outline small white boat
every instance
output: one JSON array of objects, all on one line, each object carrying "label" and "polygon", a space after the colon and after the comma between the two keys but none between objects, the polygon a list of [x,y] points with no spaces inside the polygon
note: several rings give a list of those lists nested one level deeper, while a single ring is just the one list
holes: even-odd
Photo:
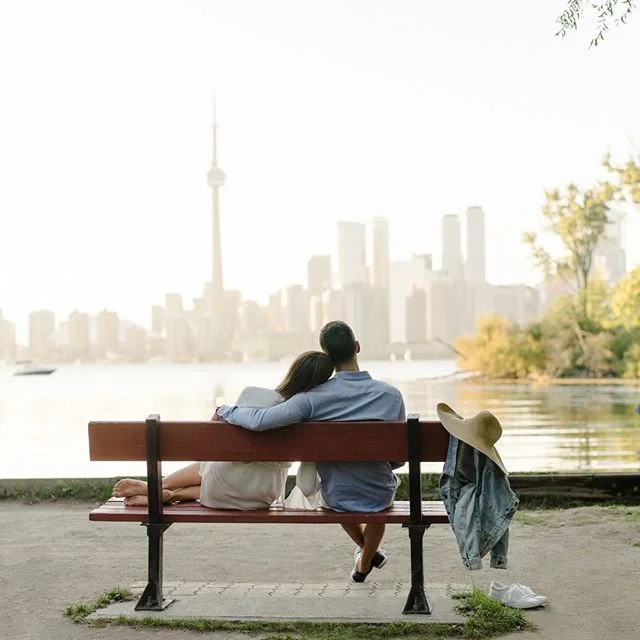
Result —
[{"label": "small white boat", "polygon": [[13,372],[13,376],[26,375],[47,375],[56,371],[56,368],[39,365],[30,360],[18,360],[16,363],[16,368]]}]

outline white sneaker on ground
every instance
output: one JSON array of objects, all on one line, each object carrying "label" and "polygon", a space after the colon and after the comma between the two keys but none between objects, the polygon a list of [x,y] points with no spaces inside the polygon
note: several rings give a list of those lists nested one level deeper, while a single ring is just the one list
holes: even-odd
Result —
[{"label": "white sneaker on ground", "polygon": [[516,583],[508,585],[503,584],[497,581],[493,581],[490,586],[488,596],[492,599],[499,601],[508,606],[520,609],[534,608],[543,605],[548,600],[543,596],[538,596],[530,589],[524,585]]},{"label": "white sneaker on ground", "polygon": [[545,596],[538,594],[537,594],[529,587],[525,585],[523,585],[519,583],[512,583],[515,585],[521,587],[526,594],[529,595],[536,597],[541,600],[542,603],[545,604],[548,602],[548,598]]}]

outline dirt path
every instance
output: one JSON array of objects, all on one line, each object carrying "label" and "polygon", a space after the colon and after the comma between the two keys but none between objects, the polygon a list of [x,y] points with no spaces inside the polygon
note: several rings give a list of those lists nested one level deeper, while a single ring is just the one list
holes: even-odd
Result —
[{"label": "dirt path", "polygon": [[[540,633],[514,634],[507,638],[550,640],[631,640],[639,636],[640,618],[640,508],[591,508],[554,512],[521,512],[511,528],[510,569],[502,571],[487,568],[472,573],[462,567],[453,534],[448,526],[435,526],[425,535],[425,564],[428,582],[472,583],[485,590],[493,579],[522,582],[550,598],[551,603],[545,610],[529,612],[528,618],[540,627]],[[90,504],[50,504],[30,505],[0,502],[0,638],[16,640],[132,640],[169,639],[172,632],[118,628],[92,629],[72,623],[62,614],[67,604],[92,599],[115,587],[128,587],[146,577],[146,535],[140,525],[120,523],[90,523],[87,516]],[[262,582],[337,581],[348,578],[353,547],[337,526],[271,525],[181,525],[171,527],[165,536],[165,580]],[[409,573],[407,532],[398,526],[388,526],[385,544],[391,558],[378,580],[407,580]],[[247,638],[246,634],[217,633],[211,637],[221,640]],[[181,637],[203,637],[186,632]]]}]

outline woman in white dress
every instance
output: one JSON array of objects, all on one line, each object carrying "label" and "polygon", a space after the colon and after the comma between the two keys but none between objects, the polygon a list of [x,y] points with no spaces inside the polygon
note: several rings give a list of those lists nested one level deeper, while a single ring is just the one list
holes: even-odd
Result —
[{"label": "woman in white dress", "polygon": [[[205,506],[213,508],[252,510],[268,508],[274,501],[283,497],[289,462],[244,462],[214,461],[193,463],[166,476],[162,481],[163,501],[169,503],[181,501],[198,500]],[[241,393],[235,405],[259,408],[273,406],[290,398],[295,394],[307,391],[329,379],[333,372],[333,363],[325,353],[320,351],[306,351],[294,360],[281,383],[274,390],[256,387],[247,387]],[[125,505],[138,506],[147,504],[147,482],[126,477],[114,484],[113,497],[124,497]]]}]

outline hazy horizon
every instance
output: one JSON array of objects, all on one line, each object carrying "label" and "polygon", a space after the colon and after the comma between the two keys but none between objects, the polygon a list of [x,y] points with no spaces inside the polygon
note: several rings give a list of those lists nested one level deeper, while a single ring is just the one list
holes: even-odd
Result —
[{"label": "hazy horizon", "polygon": [[[440,264],[442,215],[481,205],[486,213],[488,281],[494,283],[537,282],[520,235],[540,227],[543,191],[573,182],[586,187],[603,174],[599,161],[607,150],[620,160],[640,148],[640,91],[631,74],[640,46],[640,16],[633,15],[628,25],[610,30],[603,44],[589,50],[590,23],[563,39],[553,35],[564,0],[521,4],[515,12],[512,2],[436,4],[417,1],[230,2],[49,2],[28,0],[0,5],[0,55],[9,63],[0,68],[0,169],[5,180],[0,194],[3,240],[0,258],[0,308],[22,336],[29,311],[46,307],[62,317],[75,308],[93,314],[105,306],[146,327],[152,303],[162,303],[165,292],[180,291],[187,301],[199,295],[211,272],[211,193],[204,178],[211,163],[212,94],[217,93],[219,162],[228,179],[220,194],[224,288],[241,290],[245,298],[261,301],[283,285],[306,282],[306,260],[313,254],[336,254],[337,220],[390,219],[391,260],[408,259],[412,253],[432,253],[436,267]],[[640,237],[640,212],[632,211],[626,219],[626,237]],[[640,264],[640,247],[624,241],[629,269]]]}]

